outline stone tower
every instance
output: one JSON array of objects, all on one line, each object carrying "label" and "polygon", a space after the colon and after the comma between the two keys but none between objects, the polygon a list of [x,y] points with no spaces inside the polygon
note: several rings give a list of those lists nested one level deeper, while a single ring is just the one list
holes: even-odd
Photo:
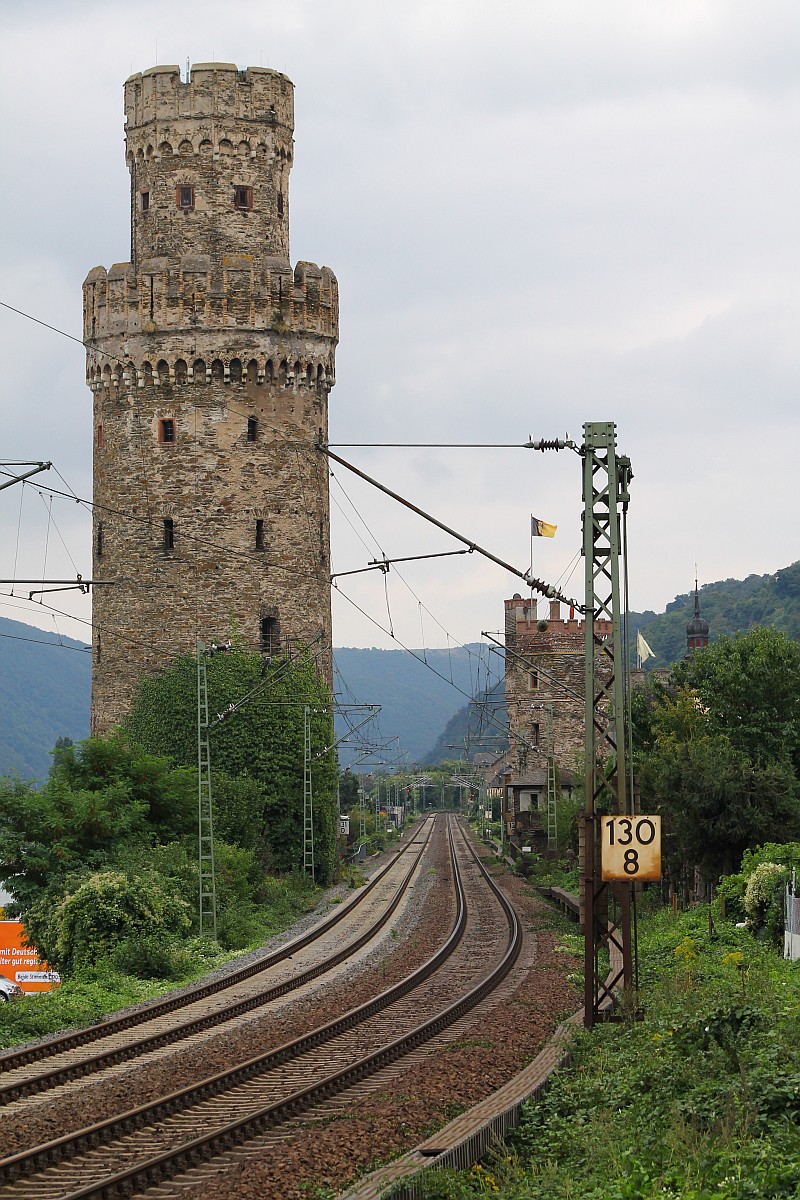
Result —
[{"label": "stone tower", "polygon": [[329,504],[327,462],[315,443],[327,440],[327,407],[338,337],[338,287],[331,270],[306,262],[290,266],[288,181],[293,158],[293,84],[273,70],[217,63],[196,65],[185,83],[177,66],[160,66],[132,76],[125,84],[126,156],[131,178],[131,262],[92,269],[83,285],[87,380],[94,397],[94,483],[93,578],[114,582],[94,593],[92,731],[105,731],[126,714],[140,676],[158,671],[179,653],[194,653],[196,640],[228,639],[234,629],[248,645],[270,655],[291,642],[309,642],[321,635],[322,669],[330,678]]},{"label": "stone tower", "polygon": [[[572,771],[585,750],[585,624],[570,611],[568,619],[562,618],[560,602],[550,601],[548,619],[538,620],[536,603],[517,594],[505,603],[505,645],[512,652],[506,656],[505,689],[508,714],[510,751],[514,775],[522,777],[547,766],[547,708],[552,705],[554,756],[560,771]],[[599,618],[594,624],[597,637],[608,637],[612,631],[611,622]]]}]

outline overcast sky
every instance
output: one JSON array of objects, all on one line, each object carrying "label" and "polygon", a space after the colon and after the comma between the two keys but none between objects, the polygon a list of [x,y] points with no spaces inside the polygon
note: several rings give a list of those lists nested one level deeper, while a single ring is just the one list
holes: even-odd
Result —
[{"label": "overcast sky", "polygon": [[[296,86],[296,146],[290,193],[292,257],[329,265],[340,279],[341,337],[329,415],[332,442],[511,442],[568,434],[580,441],[584,421],[613,420],[635,471],[629,516],[631,607],[660,609],[699,572],[701,582],[775,571],[799,558],[794,524],[799,434],[800,5],[796,1],[612,0],[423,0],[260,0],[256,3],[42,0],[28,6],[0,0],[1,300],[80,338],[82,281],[91,267],[126,260],[129,253],[128,173],[124,161],[122,86],[127,75],[154,65],[213,60],[279,68]],[[555,541],[537,540],[535,572],[551,581],[568,578],[579,546],[582,485],[578,458],[519,450],[350,450],[343,455],[520,569],[530,566],[529,514],[559,525]],[[502,625],[503,599],[523,587],[515,578],[473,554],[344,579],[333,598],[336,645],[396,645],[375,621],[409,645],[470,641]],[[50,459],[78,496],[91,493],[91,405],[81,346],[1,308],[2,459]],[[89,520],[82,507],[15,487],[0,492],[1,577],[91,573]],[[332,484],[334,569],[353,571],[381,552],[393,557],[455,549],[451,541],[337,468]],[[17,599],[0,599],[0,614],[86,638],[87,627]],[[90,601],[66,595],[52,603],[88,621]],[[581,562],[564,589],[582,596]]]}]

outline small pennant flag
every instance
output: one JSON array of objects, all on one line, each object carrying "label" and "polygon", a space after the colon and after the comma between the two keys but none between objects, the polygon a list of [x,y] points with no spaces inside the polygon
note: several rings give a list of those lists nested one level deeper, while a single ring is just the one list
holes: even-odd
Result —
[{"label": "small pennant flag", "polygon": [[556,534],[557,526],[546,522],[533,516],[531,518],[531,534],[534,538],[536,536],[553,538]]},{"label": "small pennant flag", "polygon": [[655,654],[641,633],[637,630],[637,654],[641,662],[645,661],[650,657],[655,657]]}]

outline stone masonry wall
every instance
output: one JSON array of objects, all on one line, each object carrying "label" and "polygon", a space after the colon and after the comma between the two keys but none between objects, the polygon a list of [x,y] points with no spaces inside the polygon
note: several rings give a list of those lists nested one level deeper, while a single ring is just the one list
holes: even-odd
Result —
[{"label": "stone masonry wall", "polygon": [[[505,642],[507,647],[525,658],[524,664],[510,654],[506,657],[505,689],[508,710],[511,759],[517,777],[547,765],[548,704],[552,704],[555,760],[560,769],[581,770],[585,741],[585,624],[572,615],[565,621],[561,616],[561,604],[551,600],[549,617],[538,624],[536,604],[516,596],[505,602]],[[611,632],[610,623],[598,621],[594,625],[600,637]]]},{"label": "stone masonry wall", "polygon": [[[193,653],[198,638],[206,643],[238,634],[251,646],[271,654],[287,640],[307,643],[322,634],[322,669],[331,680],[328,462],[315,443],[327,440],[327,399],[335,378],[335,348],[338,338],[338,294],[335,276],[328,268],[288,261],[288,173],[292,156],[292,84],[277,72],[205,64],[193,69],[190,83],[182,83],[178,67],[153,69],[126,82],[128,162],[132,178],[132,263],[91,270],[84,285],[84,331],[87,348],[87,378],[94,400],[94,578],[114,584],[94,590],[92,729],[101,733],[125,716],[140,676],[161,669],[178,653]],[[192,207],[178,205],[190,187]]]}]

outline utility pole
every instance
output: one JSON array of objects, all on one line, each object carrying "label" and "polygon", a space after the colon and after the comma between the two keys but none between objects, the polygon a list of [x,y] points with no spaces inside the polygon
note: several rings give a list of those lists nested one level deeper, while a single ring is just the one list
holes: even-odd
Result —
[{"label": "utility pole", "polygon": [[[600,869],[600,819],[603,812],[625,815],[631,811],[626,768],[626,729],[625,648],[622,642],[620,589],[620,521],[627,511],[631,474],[630,459],[616,454],[616,425],[611,422],[584,424],[583,469],[583,552],[585,559],[585,802],[581,856],[585,950],[585,1026],[592,1028],[620,985],[629,993],[634,987],[633,954],[631,938],[631,885],[603,882]],[[620,953],[621,964],[608,979],[601,973],[600,952],[614,948]]]},{"label": "utility pole", "polygon": [[197,686],[198,708],[197,726],[198,764],[198,853],[199,875],[199,932],[202,937],[210,930],[215,941],[217,937],[217,918],[213,821],[210,754],[206,651],[203,643],[198,640],[196,649],[197,657]]},{"label": "utility pole", "polygon": [[557,798],[554,737],[554,714],[553,705],[549,703],[546,705],[547,727],[547,842],[548,854],[555,856],[557,849]]},{"label": "utility pole", "polygon": [[304,873],[308,874],[313,882],[315,878],[314,843],[313,802],[311,770],[311,708],[307,703],[304,707],[304,836],[303,859]]},{"label": "utility pole", "polygon": [[359,840],[362,845],[366,842],[366,807],[364,789],[360,787],[359,792],[359,813],[360,817],[359,836]]}]

